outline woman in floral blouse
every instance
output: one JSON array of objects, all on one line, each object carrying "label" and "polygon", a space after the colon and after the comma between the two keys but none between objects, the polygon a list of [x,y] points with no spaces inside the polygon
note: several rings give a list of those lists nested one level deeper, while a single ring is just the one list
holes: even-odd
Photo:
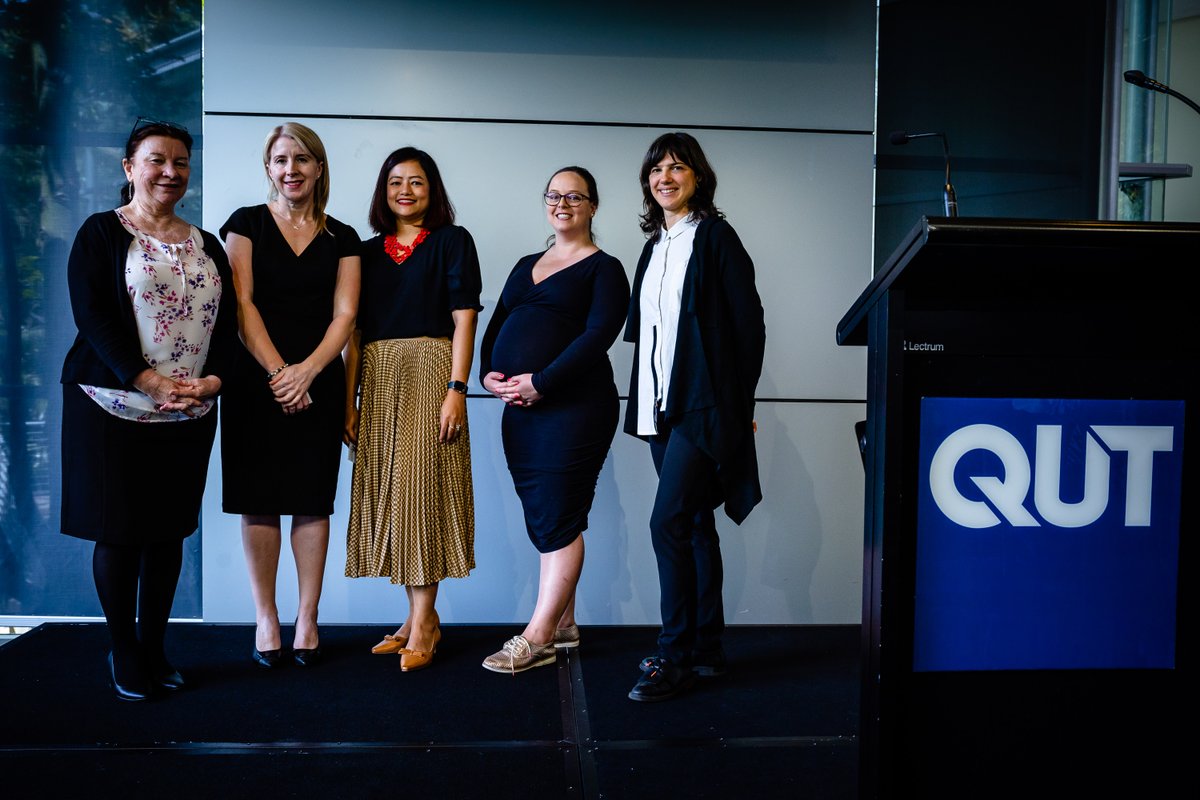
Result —
[{"label": "woman in floral blouse", "polygon": [[164,655],[164,637],[182,562],[182,540],[196,530],[217,417],[213,409],[236,338],[236,310],[231,273],[219,240],[175,215],[175,207],[188,188],[192,137],[179,125],[139,118],[128,138],[123,165],[127,181],[121,207],[89,216],[78,232],[67,265],[70,300],[78,332],[63,367],[63,477],[61,525],[64,534],[94,542],[93,575],[112,641],[107,664],[118,699],[139,701],[160,690],[184,689],[185,680]]}]

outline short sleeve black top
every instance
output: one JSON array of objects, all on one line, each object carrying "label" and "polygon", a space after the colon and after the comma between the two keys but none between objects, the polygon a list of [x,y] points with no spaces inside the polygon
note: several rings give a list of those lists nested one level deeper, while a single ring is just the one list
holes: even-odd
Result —
[{"label": "short sleeve black top", "polygon": [[249,238],[253,245],[254,304],[282,357],[294,361],[302,360],[320,344],[333,317],[333,303],[340,259],[358,254],[361,241],[353,228],[327,215],[325,230],[314,238],[297,257],[275,223],[269,207],[264,204],[236,209],[219,231],[223,240],[230,232]]},{"label": "short sleeve black top", "polygon": [[455,328],[451,311],[462,309],[482,310],[480,299],[482,284],[479,261],[474,241],[468,231],[458,226],[445,226],[432,231],[401,264],[397,264],[384,249],[384,235],[377,236],[364,242],[361,249],[362,279],[358,319],[362,346],[376,340],[421,337],[451,337]]}]

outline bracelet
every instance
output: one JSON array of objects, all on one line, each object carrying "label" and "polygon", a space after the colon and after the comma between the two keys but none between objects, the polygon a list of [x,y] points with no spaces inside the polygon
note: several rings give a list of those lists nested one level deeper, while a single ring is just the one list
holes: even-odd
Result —
[{"label": "bracelet", "polygon": [[272,380],[284,369],[291,365],[285,362],[280,366],[267,374],[267,378],[268,382]]}]

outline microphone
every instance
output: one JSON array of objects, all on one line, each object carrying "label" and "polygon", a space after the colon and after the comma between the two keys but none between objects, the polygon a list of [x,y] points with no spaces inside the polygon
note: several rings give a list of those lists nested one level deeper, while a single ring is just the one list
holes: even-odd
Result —
[{"label": "microphone", "polygon": [[1129,70],[1124,72],[1124,77],[1125,81],[1136,86],[1164,93],[1168,91],[1167,86],[1147,76],[1141,70]]},{"label": "microphone", "polygon": [[958,206],[955,191],[951,181],[950,159],[948,137],[942,132],[927,132],[910,134],[905,131],[893,131],[889,138],[893,145],[904,145],[915,139],[933,137],[941,138],[945,161],[945,181],[943,191],[944,209],[946,217],[958,217]]},{"label": "microphone", "polygon": [[1166,94],[1177,98],[1200,114],[1200,106],[1189,98],[1154,79],[1149,77],[1139,70],[1128,70],[1123,73],[1124,80],[1132,85],[1149,90]]}]

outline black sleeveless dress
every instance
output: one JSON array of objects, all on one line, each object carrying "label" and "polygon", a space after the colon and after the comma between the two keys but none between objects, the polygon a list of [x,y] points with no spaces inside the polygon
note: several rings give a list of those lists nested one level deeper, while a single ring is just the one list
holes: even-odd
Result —
[{"label": "black sleeveless dress", "polygon": [[[326,516],[332,514],[340,461],[345,401],[345,373],[342,358],[334,358],[314,380],[309,391],[313,404],[301,413],[286,416],[268,386],[267,372],[242,345],[232,377],[224,383],[221,401],[221,433],[223,510],[228,513]],[[223,239],[230,232],[247,237],[253,244],[254,302],[273,344],[287,363],[299,363],[318,347],[333,317],[333,301],[340,258],[358,255],[360,240],[354,229],[330,217],[324,230],[297,256],[283,236],[266,204],[237,210],[219,231]]]}]

